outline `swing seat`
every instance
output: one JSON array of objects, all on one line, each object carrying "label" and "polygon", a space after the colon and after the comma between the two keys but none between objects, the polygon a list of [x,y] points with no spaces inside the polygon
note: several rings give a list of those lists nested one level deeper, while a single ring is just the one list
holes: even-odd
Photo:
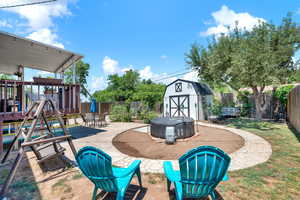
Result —
[{"label": "swing seat", "polygon": [[64,152],[66,149],[60,146],[59,145],[58,149],[55,148],[55,144],[51,143],[49,144],[43,144],[36,148],[37,152],[34,152],[37,158],[37,162],[40,163],[46,161],[55,157],[64,155]]},{"label": "swing seat", "polygon": [[67,140],[71,138],[71,136],[70,135],[66,136],[62,136],[47,138],[45,139],[46,134],[43,138],[43,140],[40,140],[42,138],[37,138],[38,140],[34,140],[30,142],[24,143],[23,142],[22,147],[29,146],[33,152],[36,156],[38,164],[46,161],[55,157],[64,155],[64,152],[66,149],[62,147],[59,143],[59,142]]}]

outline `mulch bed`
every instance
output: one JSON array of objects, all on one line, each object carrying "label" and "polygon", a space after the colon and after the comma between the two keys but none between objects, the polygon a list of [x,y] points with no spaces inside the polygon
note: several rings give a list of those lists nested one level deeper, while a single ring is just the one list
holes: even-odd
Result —
[{"label": "mulch bed", "polygon": [[152,159],[175,160],[185,153],[193,148],[200,146],[206,145],[215,146],[221,149],[229,154],[237,150],[243,146],[244,142],[243,138],[229,131],[221,129],[209,127],[202,126],[198,126],[197,131],[197,135],[187,140],[183,141],[177,141],[174,145],[170,145],[166,144],[162,141],[158,140],[154,140],[149,134],[135,131],[131,130],[127,131],[116,136],[113,140],[113,145],[120,151],[125,154],[135,157],[142,157]]}]

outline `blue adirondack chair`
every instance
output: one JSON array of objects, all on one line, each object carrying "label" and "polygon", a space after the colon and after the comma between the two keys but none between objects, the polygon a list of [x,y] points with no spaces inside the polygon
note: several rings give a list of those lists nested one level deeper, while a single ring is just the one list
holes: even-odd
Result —
[{"label": "blue adirondack chair", "polygon": [[140,187],[142,187],[140,168],[141,160],[136,160],[127,168],[120,168],[112,167],[112,160],[110,156],[102,151],[94,147],[88,146],[79,150],[76,156],[76,160],[82,172],[86,176],[93,182],[95,186],[92,199],[95,200],[97,195],[97,190],[101,189],[107,192],[117,192],[117,200],[124,199],[125,194],[128,186],[132,179],[134,175],[137,175]]},{"label": "blue adirondack chair", "polygon": [[215,190],[220,181],[224,181],[228,180],[227,172],[230,162],[230,157],[225,153],[221,150],[215,147],[209,146],[202,146],[197,148],[193,149],[185,154],[179,158],[179,165],[180,171],[175,171],[172,167],[172,163],[169,161],[164,162],[164,171],[167,178],[167,183],[168,191],[170,192],[171,183],[174,183],[175,187],[176,199],[181,200],[184,198],[202,198],[206,197],[211,196],[213,200],[217,199],[217,194]]}]

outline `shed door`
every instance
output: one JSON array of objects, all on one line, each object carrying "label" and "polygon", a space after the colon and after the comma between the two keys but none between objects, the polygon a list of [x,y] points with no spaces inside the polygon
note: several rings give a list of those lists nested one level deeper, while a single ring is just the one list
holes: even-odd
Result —
[{"label": "shed door", "polygon": [[181,95],[179,96],[171,96],[169,97],[170,105],[170,116],[173,117],[183,116],[184,117],[190,117],[190,110],[189,95]]}]

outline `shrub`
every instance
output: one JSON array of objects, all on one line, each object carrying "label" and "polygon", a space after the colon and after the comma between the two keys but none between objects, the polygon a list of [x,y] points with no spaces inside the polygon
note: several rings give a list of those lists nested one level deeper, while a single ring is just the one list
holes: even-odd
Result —
[{"label": "shrub", "polygon": [[243,117],[249,117],[251,112],[251,110],[254,106],[250,101],[249,96],[252,94],[248,91],[243,91],[239,92],[239,93],[237,97],[238,100],[241,104],[241,108],[240,115]]},{"label": "shrub", "polygon": [[223,106],[221,102],[216,99],[214,99],[213,102],[213,104],[209,109],[212,114],[218,116],[221,114],[221,110]]},{"label": "shrub", "polygon": [[279,87],[275,92],[275,94],[274,94],[277,99],[284,105],[286,106],[287,104],[287,100],[289,92],[294,88],[294,85],[287,85],[285,86]]},{"label": "shrub", "polygon": [[115,122],[130,122],[132,119],[132,113],[129,112],[127,106],[125,105],[115,105],[112,107],[111,116],[110,114],[110,119]]},{"label": "shrub", "polygon": [[150,119],[151,120],[158,116],[158,114],[156,112],[147,110],[148,109],[142,109],[142,110],[138,112],[138,118],[139,120],[143,120],[145,124],[146,122],[147,124],[150,123]]},{"label": "shrub", "polygon": [[146,116],[145,114],[143,121],[144,119],[144,123],[149,124],[151,120],[157,117],[158,116],[156,112],[152,111],[150,111],[146,113]]}]

